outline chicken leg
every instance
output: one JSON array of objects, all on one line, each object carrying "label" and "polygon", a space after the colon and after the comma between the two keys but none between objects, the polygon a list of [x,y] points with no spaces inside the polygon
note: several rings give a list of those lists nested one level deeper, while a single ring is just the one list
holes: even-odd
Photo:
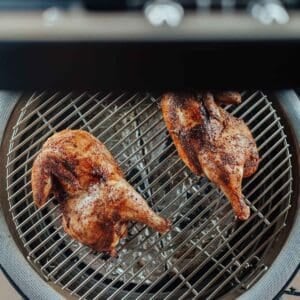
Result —
[{"label": "chicken leg", "polygon": [[87,132],[80,130],[64,130],[55,134],[46,141],[34,162],[32,170],[32,184],[33,198],[36,205],[40,207],[45,203],[51,191],[56,197],[60,201],[63,215],[63,226],[65,231],[75,239],[98,251],[103,251],[115,256],[116,252],[115,248],[121,238],[127,234],[128,221],[135,221],[143,223],[162,233],[170,231],[170,222],[154,213],[140,194],[135,191],[124,178],[123,173],[110,153],[102,143]]}]

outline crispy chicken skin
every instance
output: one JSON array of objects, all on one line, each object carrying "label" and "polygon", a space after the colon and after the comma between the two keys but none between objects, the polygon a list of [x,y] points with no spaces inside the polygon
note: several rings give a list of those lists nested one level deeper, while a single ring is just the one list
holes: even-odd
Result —
[{"label": "crispy chicken skin", "polygon": [[162,111],[165,123],[176,147],[179,155],[187,166],[197,175],[204,175],[219,187],[230,201],[236,216],[241,220],[246,220],[250,214],[250,210],[246,203],[241,190],[242,178],[250,176],[257,170],[259,160],[259,156],[256,144],[249,129],[243,121],[232,116],[215,103],[213,95],[209,93],[198,94],[188,93],[168,93],[162,96],[161,105]]},{"label": "crispy chicken skin", "polygon": [[34,203],[39,207],[46,202],[51,191],[61,203],[63,218],[62,222],[65,231],[76,240],[100,252],[108,252],[111,256],[116,256],[115,248],[122,237],[126,236],[128,221],[135,221],[143,223],[162,233],[170,231],[170,222],[154,213],[143,199],[124,178],[122,171],[104,144],[87,132],[80,130],[64,130],[55,134],[46,141],[33,164],[32,173],[32,187]]},{"label": "crispy chicken skin", "polygon": [[241,97],[240,93],[233,91],[219,91],[214,93],[213,92],[215,101],[225,104],[240,104],[241,102]]}]

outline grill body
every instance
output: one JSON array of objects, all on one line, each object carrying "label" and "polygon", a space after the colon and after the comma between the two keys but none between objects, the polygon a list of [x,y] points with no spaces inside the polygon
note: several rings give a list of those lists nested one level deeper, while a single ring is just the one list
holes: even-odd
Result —
[{"label": "grill body", "polygon": [[[230,206],[222,194],[209,181],[193,176],[180,161],[164,126],[158,106],[159,97],[152,94],[114,93],[70,93],[38,93],[20,101],[7,135],[7,184],[8,202],[2,202],[5,211],[11,210],[11,217],[7,216],[22,252],[41,276],[56,284],[59,291],[65,290],[68,294],[90,299],[99,298],[118,298],[139,299],[178,297],[189,299],[196,296],[204,298],[229,297],[240,295],[250,288],[269,268],[289,233],[297,212],[296,196],[292,191],[292,178],[297,176],[297,168],[290,153],[297,145],[289,147],[284,126],[268,96],[262,92],[244,93],[242,105],[225,107],[232,113],[244,119],[251,129],[257,142],[262,160],[258,173],[244,182],[244,192],[252,204],[252,215],[249,221],[239,224],[234,221]],[[108,259],[73,241],[61,229],[59,207],[50,199],[44,208],[36,209],[32,203],[30,187],[30,170],[32,162],[43,142],[53,133],[66,127],[87,129],[101,139],[112,152],[125,172],[126,177],[147,200],[152,207],[172,219],[174,226],[172,233],[162,237],[139,225],[132,225],[129,236],[119,247],[120,259]]]}]

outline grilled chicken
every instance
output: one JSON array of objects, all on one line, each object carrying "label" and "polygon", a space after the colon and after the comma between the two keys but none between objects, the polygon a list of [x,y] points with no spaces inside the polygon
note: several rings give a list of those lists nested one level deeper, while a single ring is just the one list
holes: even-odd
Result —
[{"label": "grilled chicken", "polygon": [[65,231],[76,240],[100,252],[106,252],[113,256],[117,256],[115,248],[121,238],[127,234],[128,221],[135,221],[143,223],[162,233],[167,232],[170,228],[170,222],[154,213],[143,199],[124,178],[123,173],[110,153],[102,143],[90,134],[81,130],[63,130],[49,138],[43,146],[41,151],[34,162],[32,170],[32,187],[34,203],[39,207],[44,205],[51,191],[60,202],[63,215],[63,226]]},{"label": "grilled chicken", "polygon": [[191,171],[197,175],[204,175],[219,187],[230,201],[236,216],[241,220],[246,220],[250,214],[250,210],[246,203],[241,190],[242,178],[250,176],[257,170],[259,159],[258,151],[254,140],[249,129],[243,121],[232,116],[215,103],[213,95],[209,93],[205,93],[196,95],[191,93],[167,93],[162,97],[161,106],[166,125],[181,158]]},{"label": "grilled chicken", "polygon": [[232,91],[223,91],[221,92],[215,92],[214,94],[214,98],[217,102],[225,104],[240,104],[241,102],[241,97],[240,93]]}]

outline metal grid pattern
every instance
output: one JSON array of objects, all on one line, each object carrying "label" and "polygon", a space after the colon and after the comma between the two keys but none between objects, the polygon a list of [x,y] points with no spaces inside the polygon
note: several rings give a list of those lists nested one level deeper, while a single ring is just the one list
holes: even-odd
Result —
[{"label": "metal grid pattern", "polygon": [[[239,222],[235,220],[229,203],[220,191],[206,179],[197,177],[190,173],[178,156],[164,125],[159,107],[159,98],[150,94],[106,93],[36,93],[31,96],[21,111],[17,123],[14,127],[7,159],[7,191],[12,217],[29,260],[43,276],[81,299],[169,299],[173,297],[180,299],[203,298],[212,299],[233,291],[238,294],[251,287],[268,268],[264,261],[280,230],[284,227],[292,191],[291,186],[292,181],[290,155],[284,131],[276,112],[265,94],[258,91],[253,93],[247,92],[242,93],[243,101],[239,106],[226,106],[229,112],[244,119],[250,128],[257,142],[261,159],[259,170],[250,178],[243,181],[243,192],[249,201],[252,213],[247,222]],[[67,128],[81,128],[89,131],[106,144],[124,171],[127,179],[145,198],[153,209],[173,221],[173,229],[169,234],[161,235],[140,224],[131,224],[128,237],[119,244],[119,258],[110,258],[101,253],[97,253],[73,240],[63,231],[60,220],[61,214],[55,199],[50,199],[43,208],[37,209],[33,204],[30,178],[32,163],[45,140],[55,132]]]}]

